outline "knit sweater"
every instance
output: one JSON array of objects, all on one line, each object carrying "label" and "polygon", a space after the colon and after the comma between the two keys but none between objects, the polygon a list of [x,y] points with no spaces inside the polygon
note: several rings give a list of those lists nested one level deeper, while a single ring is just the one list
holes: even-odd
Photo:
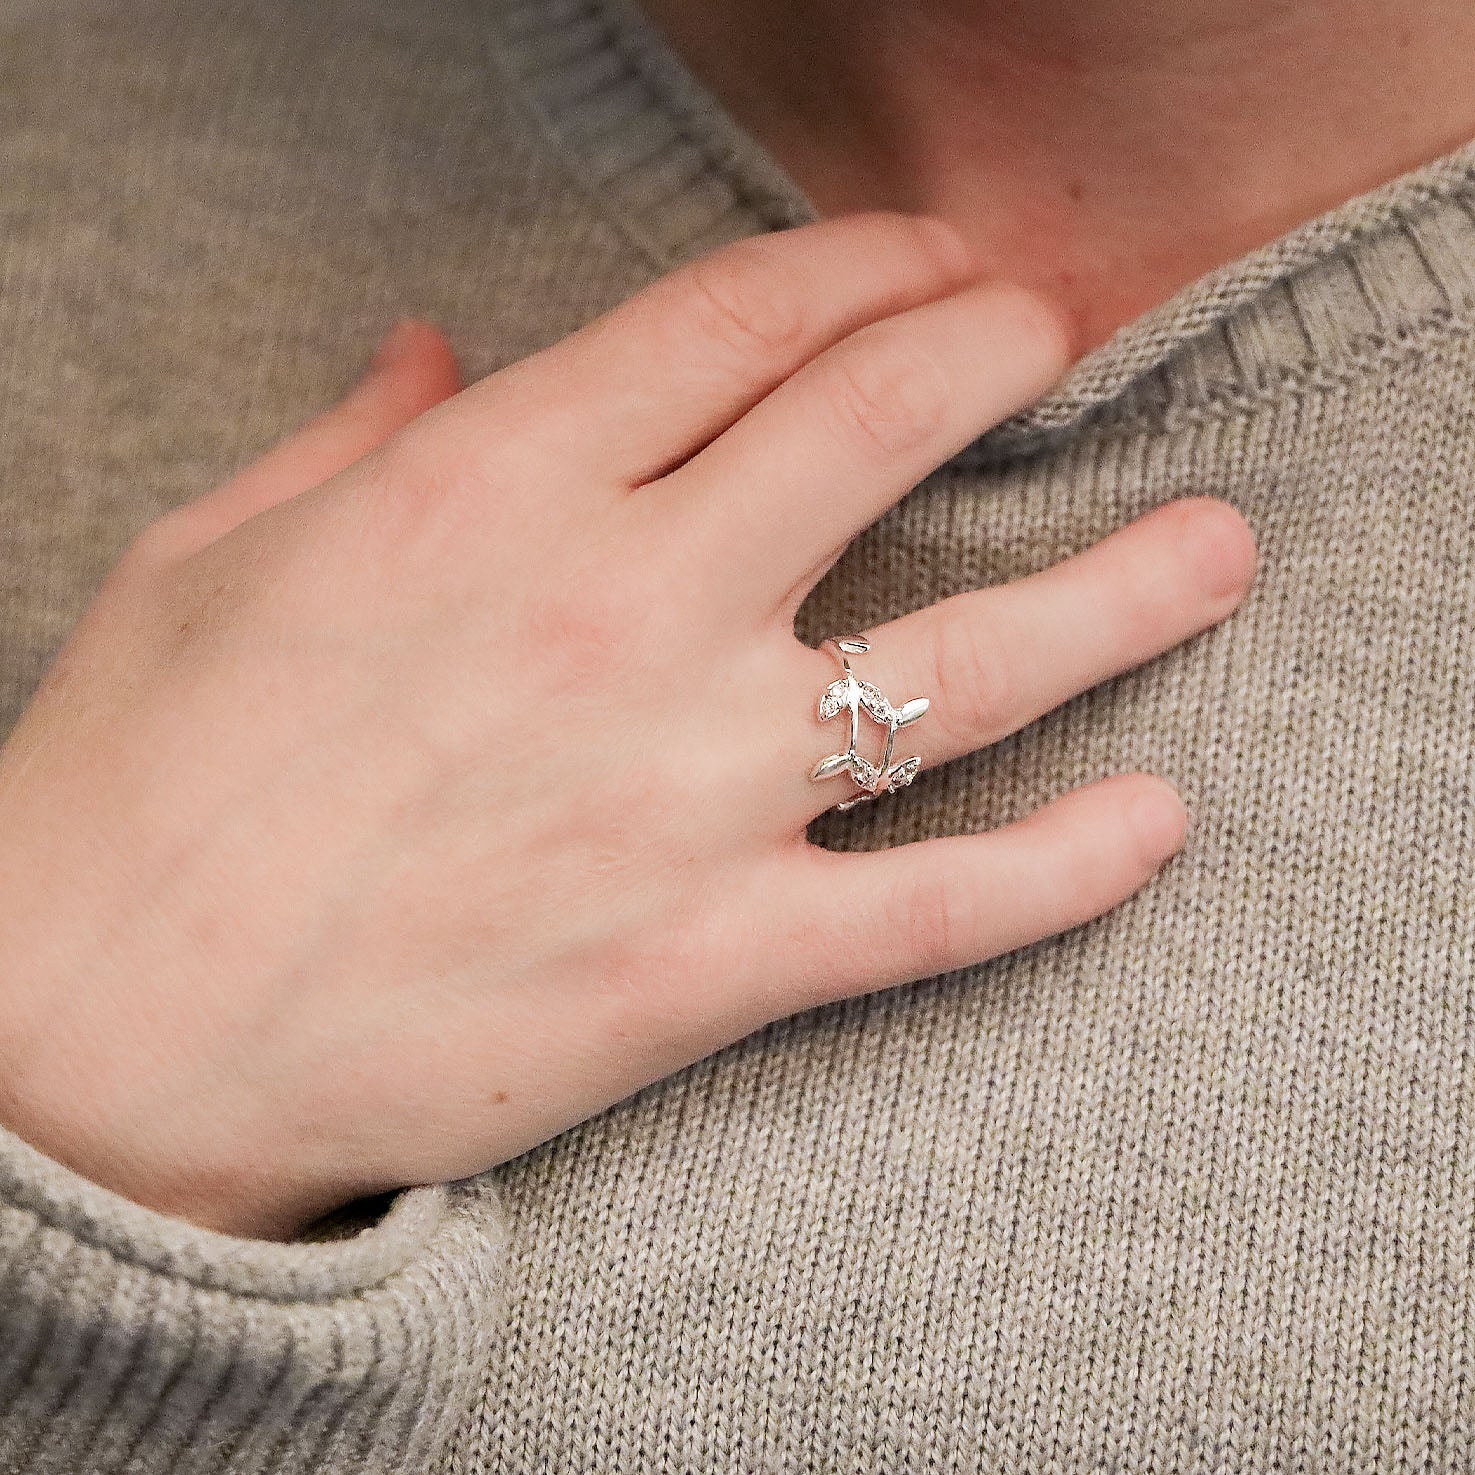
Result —
[{"label": "knit sweater", "polygon": [[[0,1472],[536,1472],[1456,1472],[1475,1468],[1475,668],[1475,144],[1392,180],[1192,283],[1087,356],[1056,389],[948,462],[853,544],[800,611],[801,636],[858,628],[1055,562],[1155,504],[1191,491],[1230,499],[1259,533],[1262,572],[1246,606],[1229,623],[888,800],[816,823],[818,842],[856,850],[994,826],[1093,776],[1146,767],[1178,783],[1196,818],[1186,850],[1136,898],[1090,925],[988,964],[778,1022],[486,1176],[363,1205],[332,1233],[282,1245],[235,1240],[128,1203],[0,1133]],[[478,376],[531,352],[715,244],[814,217],[803,193],[706,92],[626,0],[128,0],[0,0],[0,732],[6,732],[124,544],[159,514],[215,485],[350,384],[383,328],[406,311],[436,319]]]}]

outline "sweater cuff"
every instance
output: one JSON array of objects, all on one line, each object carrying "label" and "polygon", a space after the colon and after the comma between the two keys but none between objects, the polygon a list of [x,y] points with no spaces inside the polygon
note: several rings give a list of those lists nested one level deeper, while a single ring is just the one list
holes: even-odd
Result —
[{"label": "sweater cuff", "polygon": [[0,1469],[51,1472],[262,1470],[316,1472],[336,1457],[352,1470],[440,1470],[450,1465],[486,1368],[500,1311],[506,1242],[503,1214],[488,1178],[408,1189],[392,1196],[382,1218],[348,1238],[282,1244],[240,1239],[158,1214],[89,1181],[0,1128]]}]

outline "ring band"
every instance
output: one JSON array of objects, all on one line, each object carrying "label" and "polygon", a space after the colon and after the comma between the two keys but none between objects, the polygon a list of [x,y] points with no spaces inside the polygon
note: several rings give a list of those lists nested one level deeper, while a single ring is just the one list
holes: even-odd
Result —
[{"label": "ring band", "polygon": [[[849,714],[849,747],[819,760],[809,775],[816,782],[847,773],[858,791],[832,807],[840,812],[909,784],[922,766],[918,755],[893,763],[896,733],[925,715],[930,705],[928,698],[915,698],[896,708],[878,688],[856,676],[849,657],[867,652],[871,645],[865,635],[829,636],[822,644],[834,648],[845,674],[828,685],[818,700],[818,720],[826,723],[844,711]],[[887,730],[879,763],[871,763],[859,751],[861,712]]]}]

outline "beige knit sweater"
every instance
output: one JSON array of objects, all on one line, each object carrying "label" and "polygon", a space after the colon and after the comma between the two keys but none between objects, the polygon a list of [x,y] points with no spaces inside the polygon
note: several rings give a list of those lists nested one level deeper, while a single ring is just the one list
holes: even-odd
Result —
[{"label": "beige knit sweater", "polygon": [[[339,1238],[284,1246],[232,1241],[125,1203],[0,1134],[0,1471],[600,1472],[1458,1472],[1475,1457],[1475,145],[1356,199],[1194,284],[1090,355],[1048,399],[977,441],[859,540],[805,606],[801,634],[865,626],[960,590],[1043,567],[1154,504],[1190,490],[1230,498],[1259,531],[1264,567],[1248,606],[1228,625],[897,797],[816,827],[826,844],[865,848],[996,824],[1087,778],[1139,765],[1177,780],[1197,815],[1188,850],[1139,897],[1094,925],[990,965],[779,1023],[477,1182],[410,1190]],[[811,217],[813,208],[620,0],[0,0],[0,732],[6,731],[127,539],[164,510],[209,488],[353,380],[379,332],[406,310],[441,321],[475,374],[526,354],[716,242]]]}]

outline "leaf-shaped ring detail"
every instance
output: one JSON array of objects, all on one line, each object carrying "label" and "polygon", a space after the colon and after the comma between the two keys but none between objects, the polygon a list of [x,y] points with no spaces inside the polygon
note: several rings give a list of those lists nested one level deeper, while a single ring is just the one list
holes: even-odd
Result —
[{"label": "leaf-shaped ring detail", "polygon": [[[870,651],[869,639],[863,635],[829,636],[823,644],[832,646],[842,665],[843,675],[829,684],[820,696],[817,709],[820,722],[828,722],[845,711],[849,716],[849,742],[846,748],[822,758],[812,769],[809,777],[816,782],[848,773],[857,791],[833,807],[841,811],[911,783],[921,766],[920,755],[893,762],[896,732],[923,717],[931,704],[926,697],[913,698],[896,708],[876,686],[856,676],[849,657]],[[886,729],[883,751],[878,763],[869,762],[859,751],[860,717],[862,711],[874,723]]]}]

